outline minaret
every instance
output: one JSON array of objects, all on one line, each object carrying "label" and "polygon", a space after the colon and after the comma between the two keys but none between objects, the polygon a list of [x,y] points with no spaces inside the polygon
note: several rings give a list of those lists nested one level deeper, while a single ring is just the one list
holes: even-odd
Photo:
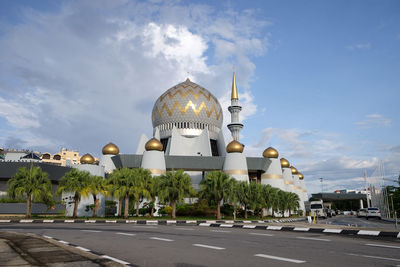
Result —
[{"label": "minaret", "polygon": [[228,107],[228,109],[231,114],[231,123],[227,125],[227,126],[231,132],[234,141],[239,141],[240,132],[244,125],[240,123],[239,118],[239,114],[243,107],[239,106],[239,101],[236,83],[235,73],[233,73],[232,89],[231,98],[231,106]]},{"label": "minaret", "polygon": [[247,163],[246,157],[243,153],[244,147],[239,141],[240,131],[244,126],[239,121],[239,112],[241,111],[242,107],[238,105],[238,96],[236,84],[235,74],[233,74],[232,90],[231,101],[231,106],[228,107],[228,109],[231,114],[231,122],[228,127],[232,134],[234,140],[229,143],[226,148],[227,153],[224,162],[223,171],[228,174],[233,178],[239,181],[244,181],[249,182]]}]

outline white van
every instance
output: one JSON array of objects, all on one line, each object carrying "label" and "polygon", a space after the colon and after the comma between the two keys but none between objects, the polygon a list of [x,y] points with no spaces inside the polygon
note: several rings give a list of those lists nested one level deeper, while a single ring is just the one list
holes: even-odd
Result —
[{"label": "white van", "polygon": [[314,217],[314,215],[318,217],[321,217],[325,219],[327,216],[324,209],[323,205],[323,201],[321,200],[317,200],[319,201],[311,201],[310,204],[311,216]]}]

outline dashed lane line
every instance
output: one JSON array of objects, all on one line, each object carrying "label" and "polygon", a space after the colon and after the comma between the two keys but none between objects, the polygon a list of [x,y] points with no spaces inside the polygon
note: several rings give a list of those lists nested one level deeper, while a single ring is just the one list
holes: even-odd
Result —
[{"label": "dashed lane line", "polygon": [[283,261],[295,263],[299,264],[301,263],[305,263],[306,261],[294,259],[289,258],[279,257],[271,255],[261,254],[256,254],[253,256],[260,257],[270,259]]},{"label": "dashed lane line", "polygon": [[307,237],[296,237],[298,239],[311,240],[318,241],[322,241],[329,242],[332,240],[319,238]]},{"label": "dashed lane line", "polygon": [[185,230],[189,231],[194,230],[193,228],[189,228],[179,227],[175,227],[176,230]]},{"label": "dashed lane line", "polygon": [[371,258],[383,260],[396,261],[400,262],[400,259],[392,258],[381,257],[379,256],[365,255],[350,253],[346,253],[346,255],[361,257]]},{"label": "dashed lane line", "polygon": [[80,231],[89,232],[93,232],[96,233],[101,232],[103,231],[95,230],[82,230]]},{"label": "dashed lane line", "polygon": [[220,247],[207,245],[201,244],[193,244],[193,246],[199,247],[212,249],[217,250],[223,250],[226,248]]},{"label": "dashed lane line", "polygon": [[60,243],[68,245],[69,243],[69,242],[61,240],[58,240],[59,243],[60,241]]},{"label": "dashed lane line", "polygon": [[159,227],[154,226],[149,226],[143,225],[145,226],[130,226],[133,228],[140,228],[145,229],[143,228],[155,229]]},{"label": "dashed lane line", "polygon": [[131,236],[135,236],[136,234],[129,233],[117,232],[116,234],[120,235]]},{"label": "dashed lane line", "polygon": [[75,248],[82,250],[83,251],[90,252],[90,250],[86,248],[79,246],[78,246]]},{"label": "dashed lane line", "polygon": [[229,233],[232,231],[220,230],[211,230],[211,232],[216,232],[225,233]]},{"label": "dashed lane line", "polygon": [[400,246],[384,245],[384,244],[368,243],[364,245],[370,246],[379,247],[387,248],[391,248],[400,249]]},{"label": "dashed lane line", "polygon": [[163,241],[171,242],[175,240],[163,238],[154,237],[150,237],[150,239],[156,240]]},{"label": "dashed lane line", "polygon": [[257,233],[249,233],[250,235],[265,236],[275,236],[273,234],[269,234]]}]

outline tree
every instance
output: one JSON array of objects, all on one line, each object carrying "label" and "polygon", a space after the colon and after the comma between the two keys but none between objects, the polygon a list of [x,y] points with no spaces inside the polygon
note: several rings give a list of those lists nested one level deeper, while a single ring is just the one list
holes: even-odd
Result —
[{"label": "tree", "polygon": [[159,192],[159,196],[162,201],[165,201],[170,203],[172,207],[172,218],[176,220],[176,206],[177,202],[182,202],[185,197],[195,196],[195,192],[191,184],[191,177],[182,170],[177,170],[179,171],[166,172],[166,174],[160,176]]},{"label": "tree", "polygon": [[131,186],[129,190],[129,194],[133,197],[133,199],[136,203],[136,215],[138,218],[139,214],[139,208],[141,199],[146,198],[150,198],[151,196],[149,190],[149,184],[151,183],[151,179],[152,179],[151,173],[148,169],[138,168],[132,170],[132,177]]},{"label": "tree", "polygon": [[65,174],[60,181],[57,191],[57,194],[60,195],[64,192],[72,192],[74,195],[73,199],[74,199],[73,219],[77,217],[77,208],[82,196],[87,197],[89,194],[89,180],[90,174],[86,171],[81,171],[75,168]]},{"label": "tree", "polygon": [[95,176],[91,175],[90,177],[89,175],[88,187],[88,191],[92,194],[94,206],[93,209],[93,217],[96,218],[97,216],[97,211],[99,207],[99,199],[97,199],[97,195],[100,194],[107,195],[108,193],[107,187],[106,184],[106,180],[101,176]]},{"label": "tree", "polygon": [[9,185],[8,194],[11,198],[26,196],[27,202],[27,206],[26,217],[31,218],[32,201],[43,201],[46,203],[51,203],[52,201],[51,182],[49,178],[47,173],[42,171],[41,167],[35,167],[31,163],[29,170],[25,167],[19,168],[16,174],[8,181]]},{"label": "tree", "polygon": [[157,199],[156,199],[159,193],[159,182],[160,180],[158,176],[153,176],[155,177],[150,178],[148,183],[146,183],[147,189],[147,190],[149,193],[151,200],[153,204],[151,207],[151,217],[155,216],[154,215],[154,207]]},{"label": "tree", "polygon": [[220,171],[215,171],[208,173],[207,177],[200,182],[200,188],[199,197],[205,199],[209,202],[213,203],[217,205],[217,219],[220,220],[221,218],[221,214],[220,210],[221,202],[225,200],[225,202],[229,198],[232,191],[231,189],[233,184],[231,179],[228,174],[226,174]]},{"label": "tree", "polygon": [[299,203],[300,199],[298,195],[295,193],[289,192],[289,204],[288,202],[289,217],[291,216],[291,212],[292,210],[294,211],[298,209],[299,207]]},{"label": "tree", "polygon": [[120,199],[119,206],[121,207],[123,198],[125,200],[124,217],[126,220],[129,215],[129,202],[131,193],[130,190],[132,186],[133,182],[133,170],[125,167],[123,168],[114,170],[110,175],[108,183],[109,190],[114,197]]},{"label": "tree", "polygon": [[265,205],[265,202],[263,196],[262,197],[263,191],[263,185],[253,181],[249,183],[249,208],[255,212],[253,213],[260,212],[262,218],[263,214],[262,210]]},{"label": "tree", "polygon": [[[273,195],[271,195],[271,191],[273,187],[271,185],[267,184],[266,184],[262,186],[262,193],[261,197],[263,200],[263,204],[264,208],[265,208],[269,211],[272,207],[272,199]],[[264,212],[263,211],[262,214],[262,218],[264,214]]]},{"label": "tree", "polygon": [[244,181],[243,181],[236,183],[237,188],[236,189],[236,196],[238,201],[244,208],[245,215],[245,219],[247,219],[247,209],[251,202],[251,198],[250,193],[251,195],[250,188],[248,182]]},{"label": "tree", "polygon": [[270,193],[271,199],[272,216],[275,217],[275,212],[279,210],[280,204],[279,193],[280,189],[273,187],[271,187]]},{"label": "tree", "polygon": [[279,202],[279,208],[283,213],[283,218],[285,215],[285,211],[288,210],[289,210],[289,217],[290,215],[290,209],[289,209],[291,202],[291,192],[288,192],[281,190],[278,192]]}]

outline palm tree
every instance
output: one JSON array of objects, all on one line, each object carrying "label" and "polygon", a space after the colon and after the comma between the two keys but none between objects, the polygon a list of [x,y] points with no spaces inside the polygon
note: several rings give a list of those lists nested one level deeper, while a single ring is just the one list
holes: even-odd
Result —
[{"label": "palm tree", "polygon": [[244,208],[245,215],[245,219],[247,219],[247,209],[250,204],[251,200],[251,198],[250,194],[251,194],[249,185],[247,181],[241,181],[243,182],[239,182],[235,185],[237,186],[236,191],[236,196],[238,201]]},{"label": "palm tree", "polygon": [[90,174],[86,171],[81,171],[75,168],[65,174],[60,181],[57,191],[57,194],[60,195],[64,192],[74,192],[74,198],[73,196],[74,201],[73,218],[77,218],[77,210],[79,202],[82,196],[87,197],[89,194],[89,180]]},{"label": "palm tree", "polygon": [[[285,212],[289,209],[289,211],[290,212],[289,205],[290,207],[290,200],[291,202],[290,196],[291,198],[291,192],[288,192],[281,190],[278,192],[279,202],[279,209],[283,212],[283,216],[285,216]],[[290,213],[289,213],[289,214],[290,217]]]},{"label": "palm tree", "polygon": [[140,200],[144,198],[148,198],[151,197],[149,190],[149,185],[151,182],[151,178],[152,180],[151,172],[147,169],[139,168],[137,169],[133,169],[132,178],[132,183],[129,192],[130,196],[132,196],[136,203],[136,214],[137,218],[139,216],[139,212]]},{"label": "palm tree", "polygon": [[93,209],[93,217],[96,218],[97,216],[97,211],[99,207],[99,199],[97,199],[97,195],[100,194],[107,195],[108,191],[106,185],[106,180],[101,176],[91,176],[93,175],[89,176],[88,187],[88,191],[92,194],[94,206]]},{"label": "palm tree", "polygon": [[125,167],[123,168],[114,170],[110,175],[108,183],[109,190],[114,197],[120,199],[119,205],[121,208],[123,198],[125,200],[124,217],[126,220],[129,215],[129,203],[131,192],[131,188],[133,185],[133,170]]},{"label": "palm tree", "polygon": [[153,204],[151,208],[151,217],[155,216],[154,215],[154,209],[157,199],[157,197],[159,193],[159,182],[160,180],[158,176],[153,176],[155,177],[150,178],[148,182],[147,184],[146,182],[147,190],[149,193],[151,200]]},{"label": "palm tree", "polygon": [[[265,208],[269,211],[272,207],[272,197],[271,193],[272,187],[271,185],[265,184],[262,188],[262,195],[264,207]],[[263,214],[264,216],[264,212],[262,212]]]},{"label": "palm tree", "polygon": [[165,175],[160,176],[159,192],[159,196],[162,201],[165,201],[170,203],[172,207],[172,218],[176,219],[176,202],[182,202],[185,197],[195,196],[195,192],[191,184],[191,177],[182,170],[177,171],[171,171],[173,172],[168,171]]},{"label": "palm tree", "polygon": [[27,206],[26,217],[29,218],[31,217],[32,200],[39,201],[43,201],[48,203],[52,201],[51,182],[49,178],[47,173],[42,171],[41,167],[35,167],[31,163],[29,170],[25,167],[19,168],[16,174],[8,181],[9,185],[8,191],[8,195],[13,198],[22,196],[26,196],[27,202]]},{"label": "palm tree", "polygon": [[199,193],[199,197],[205,199],[210,202],[217,203],[217,219],[220,220],[221,216],[220,207],[223,200],[227,201],[232,191],[231,189],[233,184],[231,181],[234,180],[229,177],[229,175],[220,171],[214,171],[209,173],[208,173],[207,177],[200,182],[200,186],[201,188]]},{"label": "palm tree", "polygon": [[272,216],[275,217],[275,212],[278,211],[280,204],[279,193],[280,189],[273,187],[272,186],[270,191],[271,199],[271,204],[272,212]]},{"label": "palm tree", "polygon": [[264,199],[262,195],[263,193],[263,185],[256,182],[250,182],[248,186],[249,186],[249,202],[248,207],[254,211],[261,211],[261,218],[262,216],[262,209],[265,205]]},{"label": "palm tree", "polygon": [[291,210],[295,211],[296,210],[299,208],[299,203],[300,199],[298,195],[295,193],[290,192],[289,195],[289,203],[288,207],[289,213],[289,218],[291,215]]}]

